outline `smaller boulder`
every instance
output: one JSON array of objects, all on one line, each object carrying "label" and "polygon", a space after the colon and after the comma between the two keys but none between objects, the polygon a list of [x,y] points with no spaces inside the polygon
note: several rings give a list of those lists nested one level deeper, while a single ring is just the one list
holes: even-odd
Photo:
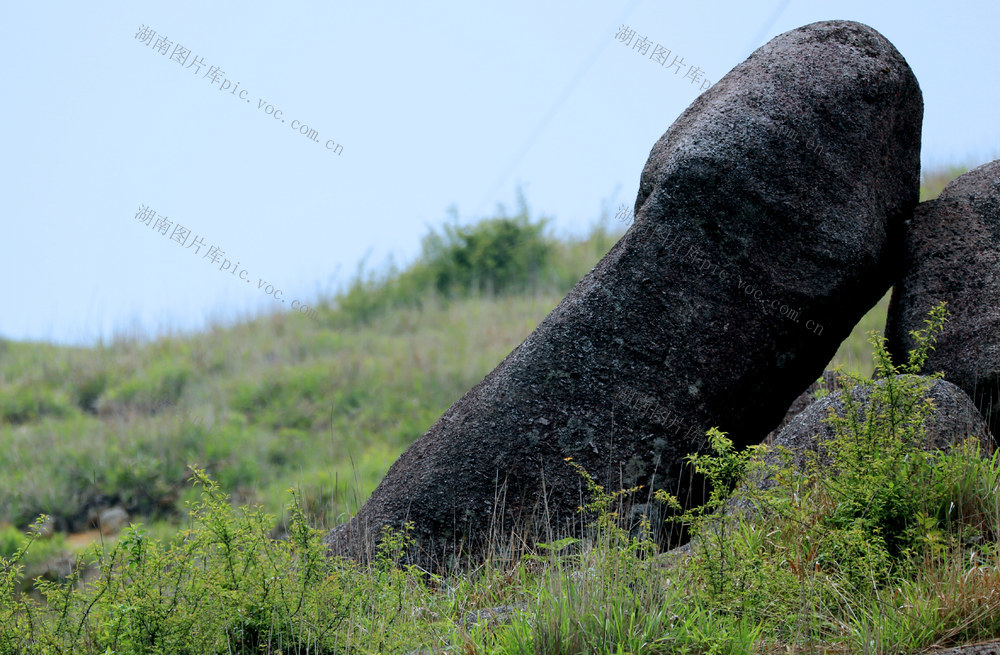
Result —
[{"label": "smaller boulder", "polygon": [[[979,441],[984,453],[993,453],[994,443],[987,422],[966,393],[952,383],[937,378],[931,383],[924,397],[932,400],[936,409],[933,417],[925,426],[925,442],[923,446],[926,450],[947,449],[971,436]],[[811,454],[818,455],[820,463],[830,464],[830,459],[823,446],[835,436],[835,429],[827,419],[832,408],[838,417],[847,414],[844,399],[845,390],[841,389],[813,402],[792,419],[771,442],[763,456],[763,462],[769,466],[781,462],[780,448],[787,448],[793,454],[792,463],[797,469],[804,469]],[[866,411],[870,403],[871,389],[859,386],[853,389],[851,397],[861,411]],[[767,472],[759,472],[752,478],[744,483],[766,490],[775,484]],[[727,505],[730,509],[749,510],[749,502],[738,496]],[[886,384],[884,379],[874,383],[879,386]]]},{"label": "smaller boulder", "polygon": [[800,395],[796,399],[788,409],[780,424],[764,439],[763,443],[770,445],[780,432],[799,414],[818,400],[816,393],[822,389],[831,392],[837,391],[841,388],[838,371],[826,370],[820,378],[814,382]]},{"label": "smaller boulder", "polygon": [[129,516],[125,509],[118,506],[102,510],[98,515],[98,527],[103,535],[110,536],[118,534],[128,522]]}]

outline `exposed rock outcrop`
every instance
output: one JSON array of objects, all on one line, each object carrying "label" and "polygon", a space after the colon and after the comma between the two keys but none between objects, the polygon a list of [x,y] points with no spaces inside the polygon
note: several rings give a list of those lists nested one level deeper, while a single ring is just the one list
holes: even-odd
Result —
[{"label": "exposed rock outcrop", "polygon": [[[985,420],[966,393],[955,385],[944,380],[934,380],[923,397],[929,397],[935,405],[934,417],[925,424],[926,441],[923,445],[926,450],[945,449],[970,436],[976,438],[987,452],[992,448],[992,438]],[[844,389],[817,400],[801,412],[773,439],[772,447],[786,447],[796,455],[795,461],[799,466],[803,463],[808,452],[824,455],[822,445],[834,436],[834,428],[825,420],[830,414],[831,409],[839,416],[845,416]],[[852,398],[859,409],[868,407],[870,400],[870,391],[862,386],[852,390]],[[884,385],[886,381],[880,380],[875,385]]]},{"label": "exposed rock outcrop", "polygon": [[901,277],[894,289],[887,320],[886,333],[889,350],[896,362],[902,362],[913,345],[911,331],[924,329],[929,309],[945,300],[950,316],[923,368],[926,373],[943,371],[946,379],[956,384],[969,394],[988,421],[994,436],[1000,435],[1000,159],[968,172],[948,184],[937,199],[921,203],[907,223],[904,242],[905,257]]},{"label": "exposed rock outcrop", "polygon": [[[757,443],[778,425],[790,404],[816,378],[861,316],[887,291],[890,281],[892,242],[917,201],[922,100],[916,79],[900,53],[875,30],[855,22],[833,21],[807,25],[774,38],[697,99],[654,146],[641,176],[633,224],[624,236],[521,345],[450,409],[398,459],[358,515],[327,535],[332,554],[369,558],[383,527],[414,523],[411,562],[437,569],[457,554],[482,554],[493,536],[517,530],[527,538],[569,528],[584,497],[580,476],[562,460],[570,456],[609,490],[638,484],[670,490],[688,504],[701,502],[701,486],[684,478],[683,456],[702,447],[706,429],[716,424],[742,445]],[[787,124],[821,147],[811,147],[782,135]]]}]

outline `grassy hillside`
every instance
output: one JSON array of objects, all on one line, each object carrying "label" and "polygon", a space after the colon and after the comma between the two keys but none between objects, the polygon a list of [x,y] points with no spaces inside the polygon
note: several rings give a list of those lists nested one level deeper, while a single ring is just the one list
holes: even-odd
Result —
[{"label": "grassy hillside", "polygon": [[424,256],[405,271],[360,274],[342,295],[319,306],[315,319],[292,313],[275,314],[240,325],[194,336],[143,342],[122,339],[90,349],[0,341],[0,499],[0,522],[24,528],[41,512],[52,517],[58,531],[80,532],[91,527],[100,509],[118,505],[145,521],[182,517],[190,464],[203,467],[241,503],[258,502],[278,513],[283,492],[292,484],[301,489],[312,519],[321,527],[356,509],[399,453],[518,344],[618,238],[599,226],[584,240],[558,240],[542,235],[543,222],[531,222],[524,207],[519,215],[488,220],[472,231],[452,225],[426,239]]},{"label": "grassy hillside", "polygon": [[[493,295],[474,288],[448,296],[445,287],[420,288],[408,278],[421,271],[421,263],[405,272],[381,276],[360,276],[344,296],[319,308],[317,320],[290,313],[276,314],[242,325],[190,337],[158,339],[150,344],[127,339],[90,349],[0,341],[0,445],[7,454],[0,471],[0,521],[24,528],[42,512],[54,518],[56,530],[78,532],[88,529],[101,508],[122,505],[131,515],[149,520],[181,516],[189,464],[202,466],[240,502],[257,502],[280,514],[281,493],[291,484],[300,488],[316,525],[325,526],[358,507],[394,459],[450,405],[497,365],[544,317],[611,246],[618,236],[598,227],[584,240],[545,241],[552,251],[544,270],[533,272],[531,288]],[[861,370],[870,369],[870,350],[862,335],[884,322],[885,301],[866,318],[835,360]]]},{"label": "grassy hillside", "polygon": [[[451,223],[425,237],[421,258],[406,269],[361,272],[342,294],[321,303],[314,318],[281,313],[193,336],[142,341],[121,339],[89,349],[0,341],[0,556],[11,557],[23,541],[16,535],[41,514],[49,515],[56,534],[91,531],[102,510],[118,506],[147,525],[146,534],[168,538],[184,526],[215,524],[250,539],[255,531],[286,536],[306,524],[321,530],[343,520],[361,504],[396,457],[448,407],[502,360],[544,317],[615,242],[625,225],[604,217],[585,239],[556,239],[545,232],[545,221],[532,221],[523,200],[515,217],[503,214],[470,228]],[[451,581],[452,601],[425,601],[430,590],[384,569],[383,587],[357,591],[356,581],[338,578],[342,588],[364,593],[398,593],[427,612],[457,612],[515,601],[544,600],[561,578],[538,577],[537,563],[523,562],[515,570],[522,580],[503,582],[500,568],[464,581]],[[831,362],[867,375],[872,372],[871,350],[864,333],[883,328],[888,295],[860,323]],[[204,469],[218,487],[209,497],[189,483],[191,465]],[[273,518],[224,517],[226,506],[261,505]],[[60,537],[33,545],[33,557],[43,559],[71,546]],[[706,617],[694,627],[743,631],[740,619]],[[922,196],[931,196],[958,170],[928,177]],[[304,523],[296,524],[294,507],[289,511],[288,487],[295,487]],[[405,624],[418,633],[434,623],[410,618]],[[383,622],[366,629],[389,631],[390,618]],[[191,503],[203,511],[198,519],[189,518]],[[467,584],[477,600],[455,590]],[[128,544],[146,543],[127,531]],[[254,541],[262,553],[276,546]],[[598,549],[587,557],[611,557]],[[359,632],[354,645],[366,642]],[[593,597],[579,607],[592,607]]]},{"label": "grassy hillside", "polygon": [[[98,510],[120,504],[132,515],[150,520],[182,515],[188,464],[203,466],[239,501],[260,503],[279,514],[281,492],[293,483],[301,489],[312,517],[321,527],[356,509],[395,458],[453,402],[479,381],[553,309],[565,294],[612,246],[626,226],[605,216],[585,239],[555,239],[542,233],[546,220],[532,221],[522,197],[516,216],[501,215],[474,230],[449,223],[425,237],[422,257],[405,270],[361,271],[343,294],[320,304],[316,320],[292,313],[278,313],[243,324],[190,337],[164,338],[151,342],[121,339],[90,349],[0,340],[0,446],[8,455],[0,466],[0,523],[24,528],[41,512],[53,517],[57,530],[79,532],[91,527]],[[832,362],[863,373],[871,373],[870,347],[863,335],[884,325],[887,296],[861,321]],[[960,170],[930,175],[923,194],[935,193]]]}]

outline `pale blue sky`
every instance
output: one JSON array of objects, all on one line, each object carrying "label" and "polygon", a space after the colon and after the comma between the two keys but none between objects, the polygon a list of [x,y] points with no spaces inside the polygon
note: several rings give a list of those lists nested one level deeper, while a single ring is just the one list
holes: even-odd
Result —
[{"label": "pale blue sky", "polygon": [[[1000,156],[1000,78],[996,59],[1000,4],[985,0],[962,3],[780,0],[675,3],[631,0],[624,2],[528,2],[210,3],[181,2],[3,3],[0,13],[0,53],[6,63],[0,117],[4,227],[0,235],[0,269],[6,288],[0,303],[0,337],[85,344],[120,333],[153,336],[163,329],[201,330],[208,322],[289,307],[293,299],[308,303],[344,282],[367,252],[370,264],[412,260],[428,225],[439,226],[454,203],[464,223],[488,215],[500,202],[513,209],[516,184],[521,183],[533,212],[551,216],[557,234],[579,233],[621,202],[632,204],[650,147],[699,93],[695,86],[613,39],[623,22],[717,80],[760,45],[781,32],[818,20],[849,19],[870,24],[893,42],[914,69],[924,94],[923,163],[925,168],[951,164],[977,165]],[[241,280],[201,257],[134,219],[143,204],[225,251],[251,282]],[[232,88],[222,92],[201,75],[134,39],[142,24],[223,71]],[[260,279],[282,290],[284,305],[257,289]],[[318,143],[291,129],[293,119],[318,131]],[[277,120],[257,108],[262,99],[283,112]],[[343,147],[339,156],[323,147],[329,139]]]}]

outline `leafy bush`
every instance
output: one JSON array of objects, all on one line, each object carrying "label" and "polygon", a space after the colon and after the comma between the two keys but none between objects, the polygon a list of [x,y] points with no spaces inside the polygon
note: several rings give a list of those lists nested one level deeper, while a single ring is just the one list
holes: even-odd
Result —
[{"label": "leafy bush", "polygon": [[545,222],[530,224],[525,213],[518,216],[488,219],[471,226],[444,224],[442,234],[432,230],[423,240],[425,275],[437,292],[445,296],[466,294],[472,291],[486,291],[498,293],[523,290],[545,267],[550,250],[542,235]]},{"label": "leafy bush", "polygon": [[191,375],[190,369],[171,363],[155,363],[136,376],[111,386],[101,395],[96,404],[98,411],[102,414],[121,411],[129,411],[147,413],[155,413],[178,402]]},{"label": "leafy bush", "polygon": [[[926,329],[914,333],[917,346],[905,364],[893,366],[881,337],[872,335],[877,381],[845,375],[844,414],[829,416],[835,435],[824,445],[830,464],[822,464],[820,457],[807,458],[804,468],[797,468],[787,450],[776,464],[766,464],[750,450],[736,453],[730,440],[716,430],[709,431],[712,453],[688,456],[693,467],[708,478],[714,489],[707,506],[687,511],[680,519],[688,524],[693,535],[690,571],[696,576],[698,593],[710,607],[772,625],[772,639],[845,642],[866,652],[904,652],[965,630],[966,621],[974,621],[986,634],[1000,634],[1000,620],[985,622],[978,613],[968,614],[968,594],[982,594],[979,585],[958,585],[990,561],[990,571],[998,571],[996,542],[1000,517],[998,458],[982,458],[977,442],[963,441],[949,451],[924,451],[925,427],[935,408],[925,397],[931,379],[916,376],[946,319],[943,304],[932,311]],[[778,483],[765,489],[748,484],[735,493],[742,501],[731,507],[726,490],[748,468],[750,480],[764,473]],[[954,584],[956,596],[948,601],[966,608],[965,613],[935,612],[931,621],[925,610],[940,601],[941,585]],[[896,594],[908,596],[914,615],[901,614],[888,598]],[[849,392],[862,386],[868,403],[862,407]],[[796,616],[801,625],[774,620],[781,616]],[[675,504],[675,499],[661,492],[659,498]],[[950,571],[947,583],[939,577],[942,570]],[[809,621],[810,616],[827,617],[821,622]],[[752,513],[734,507],[753,507]]]},{"label": "leafy bush", "polygon": [[329,399],[335,385],[334,375],[328,366],[322,365],[317,367],[287,369],[277,373],[258,383],[238,383],[232,398],[232,406],[246,415],[250,421],[276,429],[284,427],[305,430],[313,428],[315,422],[328,418]]},{"label": "leafy bush", "polygon": [[451,223],[444,224],[440,233],[433,229],[422,239],[421,253],[416,262],[403,272],[392,266],[382,275],[364,274],[361,269],[346,291],[337,300],[338,310],[351,320],[367,321],[377,314],[392,306],[417,304],[468,295],[477,292],[496,294],[522,291],[540,283],[550,272],[550,259],[555,245],[543,236],[547,219],[532,223],[524,196],[519,192],[519,213],[509,218],[501,206],[499,216],[482,220],[470,226],[462,226],[457,223],[457,213],[453,210]]},{"label": "leafy bush", "polygon": [[63,391],[39,384],[29,385],[14,384],[0,386],[0,421],[14,425],[18,425],[36,421],[46,416],[61,418],[72,416],[77,411],[68,395]]}]

